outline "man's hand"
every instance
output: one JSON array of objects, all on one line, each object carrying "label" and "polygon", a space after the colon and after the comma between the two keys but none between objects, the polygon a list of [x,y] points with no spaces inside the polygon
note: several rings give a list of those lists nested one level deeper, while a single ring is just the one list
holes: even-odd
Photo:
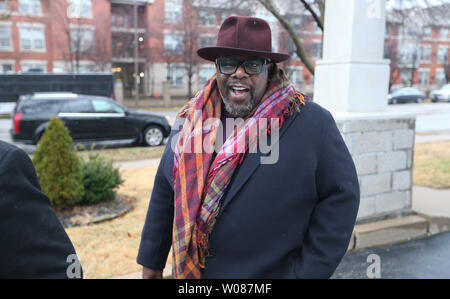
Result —
[{"label": "man's hand", "polygon": [[163,277],[163,270],[155,270],[144,267],[143,266],[142,277],[144,279],[162,279]]}]

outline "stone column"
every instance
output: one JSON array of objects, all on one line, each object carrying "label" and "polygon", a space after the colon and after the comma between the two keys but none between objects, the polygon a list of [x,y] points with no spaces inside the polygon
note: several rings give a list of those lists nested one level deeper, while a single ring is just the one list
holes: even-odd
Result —
[{"label": "stone column", "polygon": [[121,80],[120,79],[116,79],[115,81],[114,79],[114,92],[116,100],[118,103],[123,104],[124,97],[123,84]]},{"label": "stone column", "polygon": [[317,62],[315,74],[314,101],[332,113],[354,161],[358,175],[361,196],[358,217],[358,222],[363,222],[406,215],[411,213],[412,165],[415,130],[415,115],[395,114],[387,112],[387,102],[389,71],[389,60],[383,60],[386,11],[386,0],[326,0],[323,59]]},{"label": "stone column", "polygon": [[164,81],[163,84],[163,92],[164,106],[167,107],[171,106],[171,85],[170,81]]},{"label": "stone column", "polygon": [[385,0],[327,0],[325,12],[325,26],[323,42],[323,59],[317,62],[315,71],[314,100],[328,110],[344,112],[377,111],[385,110],[387,103],[386,98],[388,90],[389,70],[389,60],[383,60],[385,25]]}]

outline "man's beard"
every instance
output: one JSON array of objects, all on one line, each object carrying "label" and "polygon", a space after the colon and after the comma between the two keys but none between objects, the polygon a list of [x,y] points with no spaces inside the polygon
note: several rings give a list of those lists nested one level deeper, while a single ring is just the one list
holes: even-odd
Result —
[{"label": "man's beard", "polygon": [[[261,99],[256,99],[254,95],[254,91],[251,87],[249,91],[250,93],[250,100],[248,103],[244,104],[235,104],[230,101],[227,97],[221,94],[224,104],[226,110],[235,117],[238,118],[246,118],[254,109],[256,107],[259,105]],[[229,89],[227,86],[226,88],[226,92],[228,95],[229,91]]]}]

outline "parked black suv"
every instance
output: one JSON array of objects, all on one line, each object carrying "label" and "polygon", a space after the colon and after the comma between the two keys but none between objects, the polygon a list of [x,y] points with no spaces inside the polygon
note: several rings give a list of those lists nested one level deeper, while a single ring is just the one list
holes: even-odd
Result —
[{"label": "parked black suv", "polygon": [[127,140],[151,146],[161,145],[164,139],[170,134],[171,128],[167,119],[163,116],[145,111],[135,110],[130,110],[120,105],[110,98],[105,97],[82,95],[71,93],[35,93],[31,95],[21,96],[15,107],[12,117],[13,121],[13,127],[10,132],[13,140],[36,144],[43,133],[51,117],[55,115],[65,123],[69,130],[72,137],[75,141]]}]

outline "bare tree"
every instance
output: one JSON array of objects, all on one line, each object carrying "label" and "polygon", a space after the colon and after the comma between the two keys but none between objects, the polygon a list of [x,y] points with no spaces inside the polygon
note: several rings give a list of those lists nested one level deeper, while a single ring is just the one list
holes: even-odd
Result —
[{"label": "bare tree", "polygon": [[[290,36],[296,48],[296,54],[301,60],[309,71],[314,75],[315,67],[305,47],[304,42],[302,38],[298,32],[286,16],[287,12],[294,11],[291,9],[287,9],[284,13],[277,7],[276,3],[272,0],[258,0],[279,22],[282,26],[287,32]],[[320,30],[323,31],[324,25],[324,18],[325,0],[313,0],[309,1],[305,0],[298,0],[298,2],[304,10],[310,14]],[[291,1],[289,1],[291,6],[295,4]],[[286,2],[283,2],[283,6],[287,4]]]},{"label": "bare tree", "polygon": [[184,27],[183,32],[183,59],[184,67],[188,81],[188,97],[191,98],[192,96],[192,83],[193,77],[197,70],[200,59],[197,54],[197,52],[199,41],[199,24],[197,11],[193,4],[193,0],[183,0],[183,23]]}]

